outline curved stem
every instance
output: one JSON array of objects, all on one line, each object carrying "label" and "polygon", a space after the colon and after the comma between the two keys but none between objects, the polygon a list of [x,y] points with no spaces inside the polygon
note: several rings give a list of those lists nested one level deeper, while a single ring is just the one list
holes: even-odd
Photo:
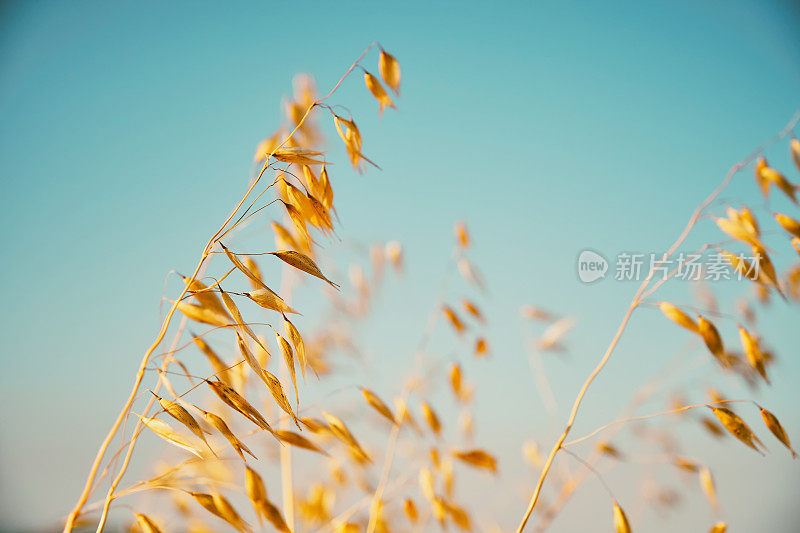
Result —
[{"label": "curved stem", "polygon": [[[288,136],[267,155],[264,165],[256,178],[252,182],[244,195],[219,228],[207,242],[197,266],[179,296],[174,301],[163,321],[160,329],[155,339],[144,355],[137,372],[131,392],[126,402],[99,448],[91,467],[81,494],[76,504],[67,517],[63,531],[65,533],[71,532],[83,506],[86,502],[92,489],[99,468],[103,458],[110,444],[122,423],[126,418],[136,397],[151,355],[163,340],[180,301],[186,294],[191,283],[195,280],[217,239],[240,209],[256,186],[267,169],[274,153],[286,144],[301,127],[315,106],[332,95],[359,62],[375,44],[371,43],[351,66],[334,87],[325,97],[312,103],[308,108],[296,126]],[[113,498],[113,494],[109,493],[107,501]],[[119,474],[125,473],[123,468]]]},{"label": "curved stem", "polygon": [[649,281],[649,276],[642,284],[627,311],[615,335],[601,360],[584,383],[575,400],[565,428],[549,454],[543,468],[536,487],[524,516],[517,530],[518,533],[523,531],[538,501],[541,490],[548,473],[557,454],[570,431],[577,415],[579,408],[588,388],[605,365],[619,340],[635,308],[638,304],[638,299]]},{"label": "curved stem", "polygon": [[642,416],[619,419],[611,422],[599,427],[590,433],[586,435],[563,444],[562,449],[586,440],[596,435],[606,429],[613,426],[630,422],[645,420],[661,416],[678,413],[692,409],[714,405],[739,402],[752,402],[752,400],[740,399],[734,400],[722,400],[686,406]]},{"label": "curved stem", "polygon": [[[516,532],[521,533],[524,529],[538,501],[542,487],[551,467],[556,455],[561,448],[573,425],[584,396],[591,384],[606,364],[618,342],[635,308],[639,305],[642,295],[650,283],[655,270],[651,268],[650,272],[640,286],[622,320],[617,332],[597,366],[588,377],[581,388],[574,402],[566,425],[559,438],[549,454],[525,513]],[[669,258],[685,240],[707,206],[711,204],[728,185],[737,172],[752,161],[763,151],[765,147],[776,142],[789,134],[800,119],[800,111],[797,111],[785,128],[770,140],[760,146],[744,159],[734,165],[729,171],[724,179],[714,191],[696,208],[682,232],[662,258],[662,262]]]},{"label": "curved stem", "polygon": [[[142,419],[139,419],[135,427],[119,472],[112,481],[108,492],[104,501],[97,529],[98,532],[102,530],[106,522],[110,506],[114,496],[114,493],[129,465],[137,438],[142,429],[143,423]],[[186,317],[184,317],[175,335],[169,350],[172,351],[176,348],[187,321]],[[154,402],[155,398],[151,396],[141,416],[146,416]],[[170,357],[165,357],[162,363],[161,370],[166,370],[170,362]],[[161,385],[161,379],[155,386],[155,393],[157,393]],[[125,431],[123,427],[122,435],[124,436]]]}]

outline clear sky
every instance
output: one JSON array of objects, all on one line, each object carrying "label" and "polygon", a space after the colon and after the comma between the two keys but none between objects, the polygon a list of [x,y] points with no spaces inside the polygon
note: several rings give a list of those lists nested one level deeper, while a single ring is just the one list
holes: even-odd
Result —
[{"label": "clear sky", "polygon": [[[0,382],[0,528],[44,528],[64,514],[77,495],[94,451],[127,394],[131,377],[158,324],[158,305],[167,271],[191,269],[204,242],[246,187],[255,144],[278,125],[281,101],[297,72],[311,72],[325,93],[370,42],[377,39],[400,60],[404,74],[400,112],[387,112],[380,121],[357,76],[343,86],[340,101],[352,110],[365,138],[364,150],[385,169],[359,177],[340,165],[334,173],[342,238],[366,242],[397,239],[406,245],[409,272],[383,295],[365,345],[380,353],[383,334],[403,339],[381,354],[375,378],[390,383],[392,372],[404,368],[450,250],[454,220],[467,220],[476,243],[473,257],[488,279],[493,366],[469,366],[486,395],[477,405],[482,443],[516,459],[521,440],[538,437],[548,444],[553,438],[521,349],[519,306],[528,302],[580,317],[566,357],[546,361],[563,411],[610,338],[636,286],[608,280],[587,287],[576,280],[574,261],[588,247],[612,257],[620,251],[660,252],[672,242],[692,210],[736,162],[783,127],[800,105],[800,6],[789,1],[432,3],[280,2],[4,2],[0,8],[0,158],[4,304],[0,309],[3,367]],[[776,445],[766,461],[732,442],[712,443],[698,434],[695,452],[717,467],[724,515],[741,530],[793,531],[800,470]],[[661,365],[686,339],[650,313],[634,320],[632,332],[592,394],[580,433],[614,418],[637,384]],[[800,444],[797,382],[800,377],[798,311],[775,303],[763,323],[781,358],[771,389],[758,398],[775,409]],[[703,530],[712,522],[698,489],[686,485],[688,504],[677,521],[657,522],[654,514],[639,516],[647,531]],[[598,484],[586,488],[586,510],[556,524],[560,531],[609,517],[607,502]],[[513,525],[524,507],[520,493],[535,482],[508,467],[501,487],[513,486],[501,524]],[[760,204],[748,169],[724,198]],[[796,182],[783,143],[767,153]],[[636,469],[628,468],[618,491],[633,500]],[[707,221],[701,228],[712,239],[720,239]],[[688,301],[685,284],[672,293]],[[777,198],[772,207],[794,209]],[[775,262],[789,261],[785,247]],[[664,399],[644,412],[661,410]]]}]

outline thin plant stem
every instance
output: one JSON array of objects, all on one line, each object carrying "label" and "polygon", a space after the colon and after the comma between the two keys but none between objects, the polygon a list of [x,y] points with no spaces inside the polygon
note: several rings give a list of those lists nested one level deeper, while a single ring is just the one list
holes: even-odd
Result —
[{"label": "thin plant stem", "polygon": [[642,416],[619,419],[601,426],[590,433],[577,439],[564,443],[562,449],[586,440],[596,435],[606,429],[613,426],[630,422],[645,420],[661,416],[678,413],[688,410],[697,408],[729,403],[746,402],[752,403],[753,400],[739,399],[733,400],[723,400],[691,405]]},{"label": "thin plant stem", "polygon": [[[654,273],[652,268],[638,289],[625,313],[616,333],[600,361],[585,381],[574,401],[569,417],[564,429],[551,450],[545,463],[533,494],[528,505],[516,533],[522,533],[538,501],[542,487],[557,454],[573,426],[583,399],[590,385],[605,366],[619,341],[634,311],[639,305],[642,295],[649,285]],[[707,206],[711,204],[729,184],[736,173],[752,161],[768,146],[776,142],[789,134],[800,119],[800,109],[792,118],[788,125],[771,140],[763,144],[744,159],[734,165],[716,189],[696,208],[682,232],[662,258],[662,262],[669,258],[685,240]]]},{"label": "thin plant stem", "polygon": [[[151,355],[164,339],[178,304],[188,291],[189,285],[196,279],[219,235],[224,232],[227,226],[241,208],[269,166],[270,160],[277,150],[284,146],[302,126],[315,106],[331,96],[354,69],[358,63],[376,43],[371,43],[351,66],[327,95],[309,105],[306,111],[295,127],[282,142],[273,149],[267,156],[264,164],[256,179],[250,185],[244,195],[219,228],[208,241],[202,253],[199,261],[192,275],[180,294],[173,303],[163,321],[160,329],[155,339],[144,355],[137,371],[133,386],[128,398],[109,431],[100,446],[88,474],[84,487],[78,500],[66,519],[63,532],[67,533],[71,532],[83,506],[86,502],[92,489],[99,467],[108,448],[123,421],[125,420],[136,397]],[[113,498],[113,493],[109,493],[107,500]],[[121,475],[126,471],[123,467]],[[103,528],[98,528],[99,533]]]}]

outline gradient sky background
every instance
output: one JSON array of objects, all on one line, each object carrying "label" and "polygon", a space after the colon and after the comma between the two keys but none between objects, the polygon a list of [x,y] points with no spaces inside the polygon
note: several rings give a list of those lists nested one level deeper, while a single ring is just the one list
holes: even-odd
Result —
[{"label": "gradient sky background", "polygon": [[[378,39],[403,65],[403,90],[399,113],[388,111],[381,121],[358,76],[347,82],[335,100],[351,108],[365,138],[364,150],[385,169],[360,176],[339,164],[334,175],[342,238],[367,242],[397,238],[407,247],[408,273],[383,293],[363,344],[377,356],[372,368],[381,390],[391,390],[395,373],[406,369],[450,249],[454,220],[466,219],[476,242],[473,256],[492,288],[486,304],[495,361],[465,369],[478,383],[478,441],[510,459],[500,483],[475,477],[473,490],[515,487],[494,505],[504,528],[516,523],[524,507],[523,496],[535,480],[517,468],[520,442],[535,436],[550,444],[553,438],[521,349],[519,305],[532,303],[580,317],[566,356],[545,361],[563,410],[602,353],[636,287],[609,280],[588,287],[577,282],[574,264],[580,250],[661,252],[670,244],[691,212],[733,164],[783,127],[800,105],[800,7],[794,2],[664,2],[523,2],[512,4],[347,3],[5,2],[0,9],[0,147],[5,303],[0,309],[4,371],[0,375],[0,529],[47,527],[65,513],[76,498],[95,450],[125,397],[142,352],[157,329],[163,280],[169,269],[190,270],[207,237],[246,188],[254,145],[280,122],[280,102],[296,72],[310,72],[325,93],[371,40]],[[799,520],[800,467],[772,440],[766,461],[729,439],[717,444],[687,426],[683,434],[697,439],[689,452],[708,461],[717,473],[723,509],[733,531],[794,531]],[[575,431],[576,437],[615,417],[636,387],[686,341],[686,336],[645,309],[597,385]],[[776,302],[761,323],[781,358],[770,389],[757,396],[782,419],[794,441],[800,444],[798,311]],[[643,531],[706,530],[713,521],[696,485],[685,484],[686,506],[673,519],[635,513]],[[598,483],[590,482],[554,531],[610,521],[610,504]],[[608,477],[621,500],[635,501],[638,466]],[[741,174],[724,198],[760,204],[749,169]],[[768,151],[771,161],[796,182],[784,142]],[[717,382],[730,397],[748,393],[720,378]],[[688,302],[686,284],[666,292]],[[775,258],[782,265],[790,258],[785,245]],[[663,397],[641,412],[662,410]],[[699,230],[719,240],[708,221]],[[776,197],[775,209],[797,210]],[[709,364],[697,380],[715,376]],[[389,349],[380,340],[397,339]]]}]

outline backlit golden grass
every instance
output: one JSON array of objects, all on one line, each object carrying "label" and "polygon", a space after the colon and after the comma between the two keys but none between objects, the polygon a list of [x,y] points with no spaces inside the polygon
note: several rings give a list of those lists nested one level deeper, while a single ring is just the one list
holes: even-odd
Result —
[{"label": "backlit golden grass", "polygon": [[[491,523],[480,508],[466,508],[459,500],[458,480],[461,469],[477,469],[492,477],[502,469],[503,459],[474,440],[473,397],[479,393],[458,361],[448,361],[446,383],[462,410],[459,420],[444,419],[426,397],[425,346],[435,328],[451,328],[459,348],[494,365],[481,300],[444,297],[432,308],[410,368],[415,377],[402,385],[400,394],[391,396],[367,384],[309,403],[305,396],[336,374],[332,350],[350,347],[346,328],[337,323],[313,331],[307,311],[291,302],[297,283],[310,284],[342,322],[356,322],[369,312],[370,302],[390,272],[403,271],[403,247],[394,241],[369,248],[365,261],[350,268],[349,283],[322,252],[322,244],[338,239],[334,189],[337,169],[348,163],[361,172],[378,167],[365,153],[355,118],[332,101],[342,83],[363,74],[365,97],[375,99],[379,113],[390,112],[400,100],[401,69],[396,59],[377,44],[368,47],[325,96],[319,99],[309,78],[299,76],[293,97],[285,104],[287,124],[259,144],[254,157],[259,169],[241,199],[208,240],[192,273],[180,276],[182,290],[168,297],[169,308],[159,332],[143,357],[129,397],[100,447],[75,506],[66,519],[64,532],[80,526],[103,530],[111,519],[142,531],[198,531],[274,529],[281,531],[420,531],[440,528],[477,529],[476,522]],[[780,274],[769,257],[778,248],[800,253],[800,224],[797,213],[776,213],[757,221],[753,211],[743,206],[714,217],[721,238],[696,252],[718,251],[743,278],[740,285],[758,295],[735,310],[718,310],[710,295],[703,310],[659,300],[657,290],[677,272],[657,277],[652,270],[636,291],[614,337],[583,384],[554,443],[519,443],[520,452],[538,473],[527,503],[520,501],[518,530],[543,531],[568,505],[571,496],[589,477],[598,476],[608,492],[609,524],[621,533],[632,530],[624,501],[618,501],[596,465],[603,459],[624,457],[612,440],[628,422],[694,414],[697,424],[717,436],[729,435],[760,454],[767,434],[795,456],[787,434],[774,413],[746,398],[729,399],[712,390],[707,402],[684,405],[642,416],[630,416],[656,387],[644,382],[621,417],[583,436],[571,432],[594,380],[605,368],[634,313],[660,313],[675,324],[674,333],[703,345],[722,373],[737,375],[746,383],[767,385],[774,357],[752,319],[752,306],[776,297],[796,305],[800,297],[800,262]],[[678,251],[699,220],[713,216],[719,194],[751,164],[764,198],[774,190],[796,202],[797,186],[762,157],[764,145],[735,165],[717,188],[702,201],[661,261],[665,264]],[[543,324],[535,351],[555,351],[575,322],[531,305],[520,310],[524,319]],[[452,263],[465,282],[483,290],[486,282],[470,258],[471,237],[465,222],[455,223]],[[139,439],[160,439],[167,450],[149,479],[129,480],[125,477]],[[662,460],[698,479],[713,509],[718,509],[713,475],[700,458],[678,455],[664,442]],[[238,235],[255,226],[271,228],[276,246],[240,249]],[[324,131],[334,132],[344,144],[349,162],[330,161],[321,143]],[[785,142],[800,170],[800,142],[792,136],[797,117],[767,145]],[[581,466],[572,477],[554,476],[551,468],[561,453],[571,457]],[[542,371],[531,378],[546,402],[554,395]],[[380,436],[362,430],[361,418],[371,411]],[[740,337],[724,339],[717,325],[735,323]],[[579,457],[572,446],[591,439],[595,451]],[[460,438],[454,443],[445,438],[441,428],[458,424]],[[724,516],[710,531],[725,532]],[[552,492],[546,503],[541,497],[545,487]],[[297,490],[298,475],[307,492]],[[763,240],[781,233],[769,246]],[[281,271],[279,278],[261,273]]]}]

